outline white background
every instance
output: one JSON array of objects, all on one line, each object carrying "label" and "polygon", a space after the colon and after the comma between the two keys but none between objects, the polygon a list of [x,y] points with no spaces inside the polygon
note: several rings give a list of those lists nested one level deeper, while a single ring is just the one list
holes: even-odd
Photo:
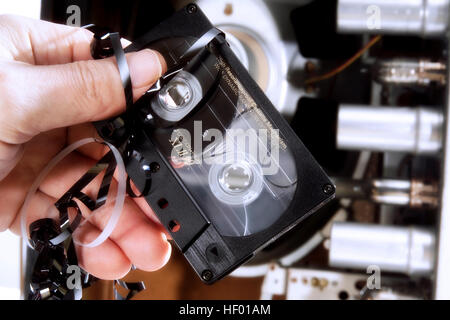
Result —
[{"label": "white background", "polygon": [[15,14],[29,17],[38,19],[40,16],[40,12],[41,0],[2,0],[0,3],[0,14]]}]

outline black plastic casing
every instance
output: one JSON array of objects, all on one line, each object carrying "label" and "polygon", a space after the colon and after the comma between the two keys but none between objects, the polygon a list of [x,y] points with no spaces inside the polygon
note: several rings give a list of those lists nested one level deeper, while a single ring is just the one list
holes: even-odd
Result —
[{"label": "black plastic casing", "polygon": [[[294,198],[280,219],[267,229],[249,236],[233,237],[222,236],[200,208],[168,161],[155,146],[148,133],[148,124],[143,117],[134,120],[132,146],[133,152],[140,157],[131,157],[127,164],[127,172],[137,187],[142,190],[145,182],[143,164],[158,164],[159,171],[152,173],[152,188],[145,198],[164,226],[170,231],[171,222],[176,221],[181,228],[171,234],[175,243],[203,281],[210,284],[225,276],[248,260],[258,251],[291,229],[334,197],[334,186],[328,177],[299,139],[286,121],[281,116],[233,53],[221,36],[216,38],[215,49],[232,69],[233,73],[253,99],[283,136],[295,159],[298,180]],[[127,48],[128,52],[153,47],[152,43],[165,38],[176,38],[197,39],[214,27],[194,3],[177,12]],[[103,136],[107,141],[118,144],[119,139],[113,135],[109,138]],[[147,100],[145,95],[136,105]],[[101,128],[97,127],[101,135]],[[168,205],[161,206],[162,202]]]}]

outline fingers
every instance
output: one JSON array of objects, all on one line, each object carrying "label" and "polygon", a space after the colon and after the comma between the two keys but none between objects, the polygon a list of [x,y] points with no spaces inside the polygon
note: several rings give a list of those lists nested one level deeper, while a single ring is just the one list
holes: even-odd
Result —
[{"label": "fingers", "polygon": [[2,32],[0,35],[3,45],[7,50],[11,59],[31,64],[62,64],[74,61],[86,60],[91,59],[90,50],[90,42],[92,38],[92,33],[88,30],[22,17],[10,15],[0,15],[0,25]]},{"label": "fingers", "polygon": [[59,152],[64,145],[66,140],[65,129],[58,129],[38,135],[31,141],[25,145],[24,153],[21,159],[14,169],[0,182],[0,232],[8,229],[19,211],[27,193],[33,182],[37,176],[48,162]]},{"label": "fingers", "polygon": [[[34,66],[22,63],[0,63],[0,93],[2,97],[0,108],[4,117],[5,126],[0,126],[0,135],[5,143],[18,144],[26,141],[36,134],[57,128],[109,118],[124,111],[125,105],[125,98],[121,80],[114,57],[109,59],[82,61],[68,64],[48,66]],[[154,51],[147,49],[139,52],[127,54],[127,59],[133,86],[133,93],[135,100],[143,94],[165,71],[165,62],[161,55]]]},{"label": "fingers", "polygon": [[[137,268],[146,271],[154,271],[159,269],[165,265],[170,258],[171,248],[163,231],[163,227],[152,222],[141,212],[132,199],[126,197],[124,208],[116,227],[109,238],[120,247],[128,258]],[[95,211],[93,216],[89,220],[91,224],[96,226],[100,230],[104,229],[109,219],[113,204],[108,204]]]},{"label": "fingers", "polygon": [[[68,144],[70,144],[85,138],[92,137],[98,137],[97,131],[93,125],[89,123],[86,123],[69,128],[67,135]],[[109,147],[99,144],[89,144],[83,147],[82,147],[77,150],[79,153],[89,158],[97,160],[101,159],[109,150]],[[144,198],[136,198],[133,199],[136,204],[145,214],[149,218],[156,223],[159,224],[160,222],[156,215],[150,207],[147,202]],[[165,231],[167,237],[170,239],[170,234]]]},{"label": "fingers", "polygon": [[[171,255],[171,247],[167,240],[162,226],[151,221],[136,205],[132,199],[127,198],[120,218],[108,241],[117,246],[128,261],[130,261],[141,270],[148,271],[158,270],[166,264]],[[34,198],[28,210],[27,225],[36,220],[45,217],[57,218],[58,214],[53,204],[69,187],[92,164],[92,160],[73,154],[66,160],[72,163],[70,174],[67,174],[68,163],[63,163],[53,171],[43,184],[42,188],[46,193],[40,192]],[[109,220],[113,205],[110,201],[116,193],[117,184],[114,180],[111,186],[110,199],[104,206],[94,212],[95,214],[91,216],[90,221],[78,229],[74,234],[74,239],[85,244],[91,242],[104,228]],[[104,278],[113,277],[108,273],[98,273],[106,267],[95,265],[95,258],[91,259],[94,254],[87,248],[78,248],[85,268],[97,276]],[[112,259],[118,263],[113,268],[115,278],[121,272],[130,269],[123,264],[123,260],[117,252],[113,252]],[[94,197],[101,179],[97,179],[94,183],[84,190],[90,196]],[[16,232],[20,232],[20,219],[18,215],[16,220],[10,228]],[[86,216],[90,216],[90,212],[80,203],[83,212]],[[111,244],[102,244],[99,248],[106,246],[107,251],[111,251]],[[107,254],[102,252],[102,259],[107,259]],[[60,175],[65,172],[64,178]]]},{"label": "fingers", "polygon": [[[88,248],[76,245],[77,256],[81,267],[98,278],[110,280],[121,278],[128,273],[131,267],[131,263],[120,247],[108,238],[103,244],[93,248]],[[44,218],[52,218],[57,220],[58,216],[58,212],[53,205],[56,199],[38,191],[33,198],[28,209],[27,220],[27,226],[32,222]],[[82,242],[87,243],[92,241],[100,234],[100,230],[87,222],[77,233],[77,238]],[[20,217],[18,217],[10,229],[15,233],[20,234]]]},{"label": "fingers", "polygon": [[5,143],[0,141],[0,181],[6,177],[15,166],[20,159],[23,154],[24,149],[24,145],[13,145]]},{"label": "fingers", "polygon": [[[26,219],[25,224],[27,227],[26,231],[28,236],[29,228],[28,230],[30,224],[40,219],[47,218],[58,219],[59,214],[53,204],[56,200],[52,197],[38,191],[33,197],[30,202],[26,212]],[[22,236],[21,223],[21,218],[18,214],[12,224],[11,223],[10,230],[15,233]]]},{"label": "fingers", "polygon": [[[0,15],[0,26],[2,31],[0,34],[0,56],[8,59],[31,64],[38,65],[64,64],[76,61],[88,60],[92,59],[90,49],[90,44],[93,37],[93,33],[86,29],[67,26],[65,25],[52,23],[45,21],[32,19],[24,17],[11,15]],[[127,46],[132,43],[125,39],[120,39],[123,47]]]},{"label": "fingers", "polygon": [[[117,244],[111,240],[108,239],[98,246],[91,248],[76,245],[77,256],[81,267],[96,277],[107,280],[119,279],[125,276],[131,268],[131,262]],[[87,243],[91,242],[97,238],[101,231],[91,224],[85,224],[76,234],[77,239],[83,243]]]},{"label": "fingers", "polygon": [[[97,131],[92,123],[86,123],[78,125],[68,128],[67,137],[67,142],[69,145],[83,139],[92,137],[102,140],[99,135]],[[81,154],[85,156],[95,160],[99,160],[109,151],[109,147],[105,145],[96,143],[92,143],[79,148],[77,151]]]},{"label": "fingers", "polygon": [[[118,245],[133,264],[141,270],[152,271],[159,269],[166,264],[170,256],[171,251],[171,247],[167,240],[164,229],[160,224],[150,220],[146,214],[140,209],[132,199],[126,198],[123,210],[120,218],[110,237],[111,240]],[[58,198],[84,173],[96,162],[92,160],[74,153],[70,155],[59,164],[51,173],[41,186],[41,190],[54,198]],[[109,199],[105,205],[95,211],[90,222],[99,229],[103,230],[109,220],[113,205],[114,205],[110,200],[115,197],[117,188],[117,182],[113,180],[110,187]],[[82,191],[94,198],[101,181],[101,177],[97,177],[87,188]],[[89,214],[87,208],[84,208],[84,212]],[[68,166],[72,169],[67,170]]]}]

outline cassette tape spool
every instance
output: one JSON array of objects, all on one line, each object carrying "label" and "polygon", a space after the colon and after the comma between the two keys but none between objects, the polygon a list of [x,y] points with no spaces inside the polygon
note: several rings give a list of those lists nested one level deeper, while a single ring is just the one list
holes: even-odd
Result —
[{"label": "cassette tape spool", "polygon": [[[191,3],[129,46],[127,52],[148,48],[157,49],[166,59],[168,71],[134,106],[131,114],[123,115],[123,123],[132,121],[132,137],[128,146],[134,156],[127,162],[127,171],[136,186],[142,190],[145,183],[143,164],[158,164],[158,170],[152,174],[152,188],[145,198],[172,236],[174,241],[203,281],[211,283],[223,277],[248,260],[259,250],[299,223],[334,197],[334,187],[329,179],[232,52],[223,34],[213,26],[195,4]],[[118,135],[102,136],[111,143],[119,144],[124,140]],[[98,125],[97,130],[102,135],[103,129]]]}]

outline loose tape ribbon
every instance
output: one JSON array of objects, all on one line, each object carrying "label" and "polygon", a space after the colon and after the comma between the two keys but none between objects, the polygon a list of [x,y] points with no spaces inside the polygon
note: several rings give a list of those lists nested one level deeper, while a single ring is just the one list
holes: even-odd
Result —
[{"label": "loose tape ribbon", "polygon": [[[69,289],[67,283],[67,268],[71,265],[78,266],[74,243],[87,247],[95,247],[101,244],[111,235],[122,213],[127,187],[129,183],[121,153],[115,146],[107,142],[101,142],[93,138],[88,138],[79,141],[67,147],[51,160],[35,180],[26,197],[20,213],[21,217],[21,231],[29,246],[39,252],[31,279],[31,292],[28,299],[81,299],[81,289]],[[75,150],[89,143],[103,143],[109,147],[110,151],[85,174],[54,204],[59,213],[59,226],[51,219],[40,219],[30,225],[31,242],[26,229],[28,208],[33,197],[42,182],[48,174],[62,159]],[[94,211],[105,204],[109,189],[116,166],[118,186],[117,193],[111,215],[105,227],[98,237],[89,243],[85,244],[73,239],[72,234],[77,228],[87,222],[97,213]],[[112,33],[99,37],[96,33],[91,51],[108,49],[108,45],[116,58],[126,98],[127,110],[132,105],[133,101],[132,89],[127,62],[117,33]],[[86,186],[103,171],[105,171],[96,199],[92,199],[81,191]],[[75,199],[81,201],[93,213],[83,221],[81,211]],[[76,211],[76,216],[70,223],[69,212],[70,207]],[[82,283],[89,285],[89,274],[83,273],[85,279]],[[133,295],[137,290],[132,290],[129,295]]]},{"label": "loose tape ribbon", "polygon": [[[120,217],[123,208],[126,192],[132,197],[139,197],[144,196],[150,192],[151,184],[151,169],[147,166],[143,166],[146,183],[140,195],[135,194],[131,187],[131,180],[127,176],[124,162],[121,152],[113,144],[106,142],[101,142],[93,138],[88,138],[79,141],[67,147],[51,160],[38,176],[32,185],[26,197],[20,213],[21,217],[21,231],[29,246],[35,249],[39,254],[32,274],[30,299],[81,299],[81,289],[69,289],[67,283],[67,271],[69,266],[78,265],[74,244],[87,247],[95,247],[103,243],[112,233]],[[33,197],[42,182],[51,170],[70,153],[89,143],[103,143],[109,147],[110,151],[85,174],[54,204],[59,213],[59,226],[53,219],[41,219],[32,223],[30,227],[31,242],[26,228],[28,208]],[[94,32],[94,40],[91,44],[91,51],[93,58],[98,59],[114,55],[116,60],[124,90],[127,110],[125,124],[129,126],[129,117],[133,102],[132,85],[128,66],[118,33],[108,33],[93,25],[84,27]],[[76,229],[88,221],[97,213],[94,211],[105,204],[112,178],[117,167],[118,187],[113,210],[107,224],[98,237],[88,244],[81,243],[73,239],[72,234]],[[115,279],[114,286],[114,295],[117,300],[130,299],[137,293],[145,289],[143,282],[130,283]],[[205,46],[221,32],[214,28],[207,32],[189,48],[183,56],[191,55]],[[103,171],[105,171],[96,199],[92,199],[81,191]],[[83,221],[81,210],[75,200],[79,200],[93,213]],[[132,142],[132,127],[128,138],[123,146],[124,152],[128,156]],[[124,298],[117,291],[116,284],[129,290],[128,295]],[[92,279],[89,274],[83,272],[83,285],[88,286]],[[74,209],[76,214],[71,223],[69,215],[69,209]]]}]

